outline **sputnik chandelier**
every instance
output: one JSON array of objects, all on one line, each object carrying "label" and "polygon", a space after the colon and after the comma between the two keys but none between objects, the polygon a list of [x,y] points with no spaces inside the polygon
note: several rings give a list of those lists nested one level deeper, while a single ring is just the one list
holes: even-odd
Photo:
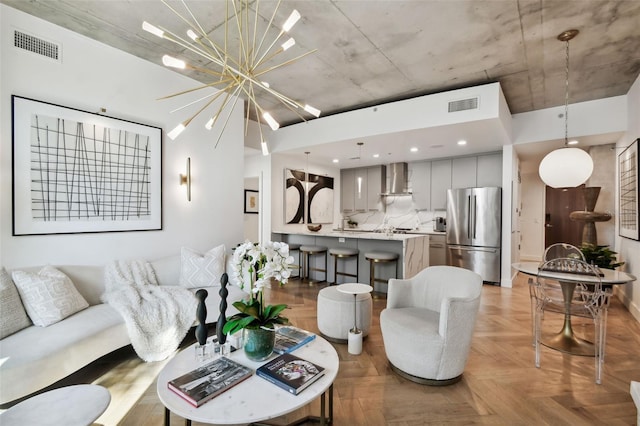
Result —
[{"label": "sputnik chandelier", "polygon": [[[226,0],[226,19],[224,23],[224,39],[222,43],[212,39],[184,0],[179,1],[185,12],[180,12],[166,0],[160,1],[187,25],[186,38],[144,21],[142,27],[145,31],[172,42],[210,62],[211,68],[192,65],[181,59],[166,55],[161,59],[166,67],[196,71],[210,77],[211,81],[197,87],[166,96],[160,99],[167,99],[206,89],[214,88],[219,89],[172,111],[174,112],[198,103],[204,103],[193,115],[182,122],[167,134],[173,141],[192,121],[223,95],[222,102],[211,115],[205,126],[208,130],[212,129],[227,106],[231,104],[215,144],[217,146],[229,120],[231,113],[240,97],[247,98],[247,107],[245,125],[245,134],[247,127],[250,113],[254,113],[258,120],[262,119],[275,131],[280,126],[274,117],[259,104],[257,95],[260,91],[268,93],[305,121],[302,111],[318,118],[320,110],[292,99],[273,89],[264,79],[265,74],[290,64],[315,51],[315,49],[293,58],[275,62],[279,55],[295,45],[295,40],[290,37],[280,42],[302,16],[297,10],[293,10],[278,32],[271,31],[281,0],[278,1],[263,32],[258,30],[263,20],[261,16],[260,0]],[[261,126],[258,126],[263,150],[267,152]]]}]

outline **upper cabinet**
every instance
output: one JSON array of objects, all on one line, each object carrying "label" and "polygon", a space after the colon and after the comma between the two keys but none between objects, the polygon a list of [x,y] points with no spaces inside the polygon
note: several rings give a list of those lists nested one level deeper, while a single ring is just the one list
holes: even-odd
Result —
[{"label": "upper cabinet", "polygon": [[439,160],[431,162],[431,210],[445,210],[446,206],[447,190],[452,188],[452,159],[447,159],[445,160]]},{"label": "upper cabinet", "polygon": [[341,210],[346,213],[355,212],[355,169],[341,169]]},{"label": "upper cabinet", "polygon": [[380,210],[382,206],[380,195],[384,188],[385,170],[385,166],[374,166],[369,167],[341,170],[341,210],[345,213],[351,213]]},{"label": "upper cabinet", "polygon": [[494,153],[496,154],[481,155],[477,157],[477,180],[476,187],[502,187],[502,153]]},{"label": "upper cabinet", "polygon": [[454,189],[476,187],[477,161],[477,157],[462,157],[452,159],[451,180],[451,188]]},{"label": "upper cabinet", "polygon": [[417,162],[409,163],[409,180],[411,184],[413,201],[416,209],[419,210],[431,210],[431,161],[426,161],[424,162]]}]

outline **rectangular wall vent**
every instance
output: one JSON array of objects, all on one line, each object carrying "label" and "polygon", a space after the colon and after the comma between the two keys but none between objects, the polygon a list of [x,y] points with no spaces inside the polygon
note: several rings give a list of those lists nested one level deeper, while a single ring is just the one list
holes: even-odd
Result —
[{"label": "rectangular wall vent", "polygon": [[479,98],[475,97],[473,98],[465,99],[453,101],[448,102],[448,113],[454,112],[468,110],[478,109],[478,104]]},{"label": "rectangular wall vent", "polygon": [[60,45],[14,29],[14,46],[31,52],[40,55],[47,57],[54,60],[59,61]]}]

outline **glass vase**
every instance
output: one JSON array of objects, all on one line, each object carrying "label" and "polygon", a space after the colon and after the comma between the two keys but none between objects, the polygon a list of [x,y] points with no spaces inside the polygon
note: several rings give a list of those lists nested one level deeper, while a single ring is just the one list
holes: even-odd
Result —
[{"label": "glass vase", "polygon": [[248,359],[257,362],[266,360],[272,354],[275,341],[275,329],[255,328],[245,328],[244,333],[244,350]]}]

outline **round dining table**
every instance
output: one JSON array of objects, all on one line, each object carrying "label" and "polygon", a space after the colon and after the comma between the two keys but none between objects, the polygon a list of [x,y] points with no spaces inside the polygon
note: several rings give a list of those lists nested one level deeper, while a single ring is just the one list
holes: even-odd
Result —
[{"label": "round dining table", "polygon": [[[571,323],[571,315],[567,312],[565,315],[563,326],[559,333],[550,336],[546,336],[542,339],[541,343],[548,347],[559,351],[576,355],[589,356],[595,356],[595,349],[593,343],[584,339],[579,338],[573,331]],[[563,288],[563,296],[568,299],[572,297],[574,288],[578,282],[586,283],[598,281],[595,277],[591,276],[568,272],[552,271],[543,271],[539,270],[540,262],[519,262],[511,264],[513,268],[520,272],[530,276],[541,276],[558,280]],[[635,276],[618,270],[600,269],[601,275],[600,280],[603,285],[612,285],[625,284],[636,280]]]}]

